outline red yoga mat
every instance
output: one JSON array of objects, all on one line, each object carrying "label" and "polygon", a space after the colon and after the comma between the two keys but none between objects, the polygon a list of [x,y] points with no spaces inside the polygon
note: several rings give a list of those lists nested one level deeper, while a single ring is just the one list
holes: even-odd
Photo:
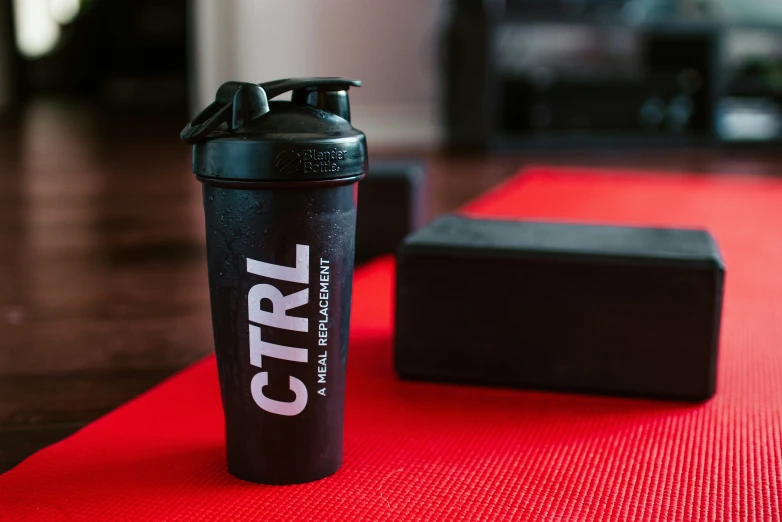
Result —
[{"label": "red yoga mat", "polygon": [[700,405],[405,382],[398,380],[392,369],[392,327],[393,261],[387,258],[365,267],[356,274],[347,388],[344,468],[332,477],[302,486],[271,487],[244,483],[227,475],[224,459],[224,439],[215,365],[212,357],[188,369],[61,442],[39,452],[0,478],[0,519],[5,520],[487,520],[693,520],[780,520],[782,508],[782,181],[759,177],[660,175],[538,168],[527,171],[465,208],[468,213],[486,216],[709,228],[718,240],[728,268],[717,394],[710,402]]}]

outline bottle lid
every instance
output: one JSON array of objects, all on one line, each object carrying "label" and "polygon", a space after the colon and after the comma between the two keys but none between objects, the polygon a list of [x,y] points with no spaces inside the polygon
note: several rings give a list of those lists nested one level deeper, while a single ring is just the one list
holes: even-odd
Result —
[{"label": "bottle lid", "polygon": [[[227,82],[218,89],[215,101],[203,110],[181,133],[181,139],[193,145],[193,172],[203,181],[231,182],[332,180],[363,175],[367,169],[367,152],[365,135],[350,124],[349,88],[360,86],[360,81],[337,78],[296,78],[279,80],[260,84],[237,82]],[[291,90],[291,101],[268,101]]]}]

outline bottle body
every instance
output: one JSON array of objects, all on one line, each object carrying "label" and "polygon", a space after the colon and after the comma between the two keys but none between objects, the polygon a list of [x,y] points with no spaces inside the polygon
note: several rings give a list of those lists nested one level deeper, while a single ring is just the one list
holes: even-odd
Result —
[{"label": "bottle body", "polygon": [[338,471],[342,461],[345,374],[347,357],[354,251],[358,176],[329,182],[310,182],[215,184],[206,182],[203,187],[210,294],[215,345],[225,417],[229,472],[241,479],[268,484],[291,484],[317,480]]},{"label": "bottle body", "polygon": [[[356,226],[357,183],[368,170],[366,135],[351,125],[348,91],[362,82],[334,77],[281,79],[263,83],[225,82],[216,92],[215,99],[189,122],[179,136],[193,146],[192,170],[203,186],[210,294],[215,346],[226,427],[228,471],[241,479],[266,484],[295,484],[319,479],[338,471],[342,461],[344,394]],[[291,101],[272,100],[291,91]]]}]

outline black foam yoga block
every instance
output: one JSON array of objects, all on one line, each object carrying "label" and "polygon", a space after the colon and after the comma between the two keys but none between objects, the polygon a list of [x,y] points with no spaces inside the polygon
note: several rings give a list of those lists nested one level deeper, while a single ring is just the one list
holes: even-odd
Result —
[{"label": "black foam yoga block", "polygon": [[706,231],[578,225],[484,220],[446,215],[406,239],[398,254],[395,365],[402,378],[698,401],[714,395],[724,276],[724,266],[714,240]]},{"label": "black foam yoga block", "polygon": [[356,241],[356,261],[359,263],[380,255],[395,253],[406,236],[419,228],[423,218],[421,193],[423,188],[424,170],[420,162],[408,160],[406,161],[373,161],[365,178],[361,181],[358,191],[359,202],[358,207]]}]

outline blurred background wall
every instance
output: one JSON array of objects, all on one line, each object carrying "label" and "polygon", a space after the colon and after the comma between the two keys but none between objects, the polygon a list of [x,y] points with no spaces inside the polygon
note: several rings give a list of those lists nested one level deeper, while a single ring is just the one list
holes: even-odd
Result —
[{"label": "blurred background wall", "polygon": [[195,107],[203,107],[209,102],[220,83],[227,78],[257,82],[296,76],[342,76],[364,80],[366,88],[355,89],[351,94],[355,124],[371,136],[373,144],[415,146],[430,146],[438,143],[441,137],[439,93],[441,27],[446,3],[440,0],[219,0],[194,0],[195,50],[194,64],[196,97]]}]

